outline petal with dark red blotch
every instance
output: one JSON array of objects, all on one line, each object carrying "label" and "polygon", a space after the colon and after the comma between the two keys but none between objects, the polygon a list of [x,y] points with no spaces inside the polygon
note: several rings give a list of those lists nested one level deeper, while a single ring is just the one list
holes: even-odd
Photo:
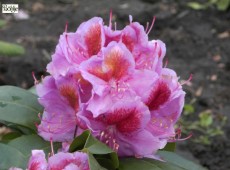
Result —
[{"label": "petal with dark red blotch", "polygon": [[150,118],[149,111],[147,107],[137,98],[136,99],[136,100],[130,96],[123,96],[123,100],[118,100],[114,103],[112,107],[108,109],[105,113],[100,116],[104,116],[103,117],[102,121],[108,125],[112,125],[116,126],[116,129],[121,133],[130,133],[143,129],[148,122]]},{"label": "petal with dark red blotch", "polygon": [[[144,30],[144,27],[138,23],[136,22],[134,22],[127,26],[122,30],[122,41],[130,51],[134,54],[135,54],[138,49],[146,46],[148,42],[148,37]],[[136,54],[134,57],[136,58]]]},{"label": "petal with dark red blotch", "polygon": [[30,158],[27,166],[28,170],[47,170],[47,162],[45,156],[45,152],[44,154],[43,150],[32,150],[32,156]]},{"label": "petal with dark red blotch", "polygon": [[94,55],[97,55],[103,46],[104,46],[105,40],[103,25],[103,21],[102,19],[98,17],[95,17],[81,24],[77,30],[77,37],[78,43],[88,54],[87,56],[88,58]]},{"label": "petal with dark red blotch", "polygon": [[169,99],[171,94],[171,91],[168,85],[163,81],[159,80],[152,89],[148,98],[146,102],[146,104],[149,108],[150,111],[153,111],[159,109],[159,107],[166,103]]},{"label": "petal with dark red blotch", "polygon": [[110,77],[115,79],[118,80],[119,80],[126,76],[132,71],[133,71],[135,67],[135,63],[131,53],[128,50],[122,43],[111,42],[103,51],[104,61],[103,63],[104,65],[108,70]]},{"label": "petal with dark red blotch", "polygon": [[93,57],[92,57],[88,60],[84,62],[80,65],[80,68],[81,74],[83,78],[91,83],[93,87],[93,91],[99,95],[102,95],[103,91],[109,86],[106,85],[108,85],[107,81],[109,80],[108,71],[102,67],[102,62],[104,61],[100,58],[96,56],[95,56]]},{"label": "petal with dark red blotch", "polygon": [[61,97],[65,100],[66,100],[69,105],[77,112],[79,109],[79,92],[77,81],[70,76],[66,77],[60,77],[60,78],[56,80],[57,90],[58,90]]},{"label": "petal with dark red blotch", "polygon": [[171,96],[168,102],[166,103],[161,107],[157,110],[152,111],[151,114],[151,120],[149,123],[148,127],[149,131],[155,135],[163,137],[168,137],[173,135],[174,133],[174,126],[176,122],[180,116],[183,108],[184,103],[184,99],[185,93],[180,89],[181,90],[174,91]]},{"label": "petal with dark red blotch", "polygon": [[96,56],[94,56],[80,65],[80,69],[83,77],[91,83],[95,92],[96,93],[101,96],[104,90],[107,89],[115,88],[117,82],[118,84],[118,81],[125,81],[125,80],[134,70],[135,65],[134,60],[131,54],[123,44],[112,42],[102,51],[102,53],[104,60],[103,59]]}]

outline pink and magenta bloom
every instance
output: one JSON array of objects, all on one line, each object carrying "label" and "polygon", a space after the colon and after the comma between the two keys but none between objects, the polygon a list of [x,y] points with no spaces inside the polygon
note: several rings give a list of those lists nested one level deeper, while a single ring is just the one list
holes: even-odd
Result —
[{"label": "pink and magenta bloom", "polygon": [[[179,118],[184,104],[184,98],[185,94],[174,70],[163,67],[163,59],[166,53],[166,48],[164,43],[159,40],[148,40],[148,34],[151,29],[145,28],[137,22],[133,22],[130,16],[130,24],[121,30],[112,29],[112,22],[110,21],[109,26],[104,25],[103,19],[95,17],[80,25],[76,32],[72,33],[67,33],[67,29],[61,36],[55,52],[52,57],[52,61],[47,65],[47,71],[51,74],[44,78],[41,83],[37,84],[37,92],[39,96],[39,102],[44,107],[44,111],[41,116],[41,122],[38,126],[38,133],[46,140],[51,140],[61,142],[70,142],[84,130],[89,129],[95,137],[109,146],[121,156],[153,157],[158,150],[164,148],[167,143],[176,137],[174,126]],[[51,169],[56,166],[68,169],[72,167],[79,167],[75,154],[60,153],[51,157],[45,165]],[[36,158],[44,162],[43,156],[41,152],[35,152]],[[58,159],[60,164],[55,163]],[[62,163],[62,159],[66,164]]]},{"label": "pink and magenta bloom", "polygon": [[45,154],[42,150],[32,150],[32,155],[30,158],[28,165],[28,170],[89,170],[89,168],[88,157],[86,153],[80,152],[68,153],[64,152],[60,152],[56,154],[55,154],[48,158],[48,162],[46,159]]}]

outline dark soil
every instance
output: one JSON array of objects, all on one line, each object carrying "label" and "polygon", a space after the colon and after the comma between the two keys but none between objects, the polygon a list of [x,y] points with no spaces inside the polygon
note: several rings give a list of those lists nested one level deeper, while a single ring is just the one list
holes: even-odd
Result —
[{"label": "dark soil", "polygon": [[[103,17],[105,21],[108,21],[110,8],[112,8],[118,27],[122,28],[128,22],[128,15],[131,14],[135,20],[145,25],[147,22],[151,22],[153,16],[157,17],[154,28],[150,34],[151,38],[163,40],[167,46],[167,58],[169,62],[168,67],[175,69],[182,80],[188,79],[189,75],[193,73],[193,79],[190,86],[184,86],[187,93],[187,102],[195,98],[197,102],[195,104],[196,110],[196,114],[205,109],[210,109],[215,114],[221,114],[227,116],[230,120],[230,14],[230,10],[223,12],[217,11],[214,7],[201,11],[196,11],[191,9],[186,6],[187,0],[182,1],[172,0],[157,1],[151,0],[115,0],[111,1],[105,0],[79,0],[75,1],[71,0],[37,0],[33,2],[25,0],[4,0],[8,2],[19,3],[19,7],[29,13],[30,17],[28,20],[16,20],[9,14],[0,16],[9,22],[7,26],[0,30],[0,40],[19,43],[26,48],[26,54],[21,57],[8,58],[0,56],[0,85],[14,85],[26,88],[33,86],[33,80],[30,72],[34,71],[37,77],[45,74],[46,65],[50,60],[50,56],[53,52],[58,41],[59,36],[64,30],[66,20],[69,24],[69,31],[75,31],[80,23],[94,16],[99,16]],[[182,151],[190,151],[193,156],[203,165],[211,170],[226,170],[230,169],[230,125],[226,124],[224,136],[212,138],[212,145],[207,146],[190,142],[186,142],[179,147]]]}]

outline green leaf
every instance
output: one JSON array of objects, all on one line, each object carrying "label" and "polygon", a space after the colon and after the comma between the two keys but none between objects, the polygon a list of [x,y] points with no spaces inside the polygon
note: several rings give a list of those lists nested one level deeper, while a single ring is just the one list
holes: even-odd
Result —
[{"label": "green leaf", "polygon": [[3,56],[17,56],[25,54],[25,50],[24,47],[21,46],[16,44],[6,42],[0,41],[0,55]]},{"label": "green leaf", "polygon": [[174,152],[176,148],[176,143],[174,142],[168,142],[167,145],[161,150],[167,151]]},{"label": "green leaf", "polygon": [[37,87],[33,86],[27,90],[34,94],[37,95],[36,88]]},{"label": "green leaf", "polygon": [[90,132],[91,131],[87,130],[85,131],[80,135],[75,138],[71,144],[69,148],[69,152],[74,152],[78,150],[82,150],[83,149],[87,139],[89,137],[90,133]]},{"label": "green leaf", "polygon": [[27,159],[21,152],[14,148],[2,143],[0,143],[0,152],[1,150],[0,158],[1,162],[0,160],[0,169],[9,169],[9,168],[14,166],[15,167],[20,167],[25,168],[25,167],[27,160]]},{"label": "green leaf", "polygon": [[201,4],[197,2],[190,2],[186,4],[188,5],[186,6],[188,6],[193,9],[196,10],[206,9],[208,7],[205,5]]},{"label": "green leaf", "polygon": [[152,163],[162,170],[184,170],[186,169],[177,166],[168,162],[159,161],[151,159],[144,159],[147,161]]},{"label": "green leaf", "polygon": [[[40,136],[36,135],[24,135],[20,137],[13,140],[8,143],[9,146],[16,148],[20,151],[28,158],[30,156],[31,152],[31,150],[35,149],[44,150],[45,153],[49,153],[51,149],[50,144],[50,142],[48,142],[41,138]],[[54,149],[55,148],[61,145],[57,144],[59,143],[55,143],[54,145]]]},{"label": "green leaf", "polygon": [[165,162],[152,159],[145,158],[141,159],[135,158],[121,158],[120,161],[120,165],[119,170],[205,170],[205,168],[201,167],[201,166],[194,163],[183,158],[172,152],[163,151],[159,151],[159,154]]},{"label": "green leaf", "polygon": [[9,141],[19,137],[22,135],[20,132],[11,132],[6,134],[2,137],[1,141],[2,140],[3,141]]},{"label": "green leaf", "polygon": [[0,28],[1,28],[5,26],[7,22],[4,20],[0,19]]},{"label": "green leaf", "polygon": [[130,158],[122,158],[124,159],[120,159],[120,163],[119,170],[161,170],[158,166],[151,162],[148,162],[148,161],[144,159]]},{"label": "green leaf", "polygon": [[4,121],[10,123],[18,125],[32,129],[35,133],[36,129],[36,128],[34,124],[35,122],[39,122],[38,113],[42,113],[43,109],[37,100],[37,96],[33,94],[26,90],[17,87],[11,86],[1,86],[0,89],[0,121]]},{"label": "green leaf", "polygon": [[182,168],[186,170],[207,170],[201,166],[196,164],[191,161],[185,159],[175,153],[166,151],[159,151],[159,155],[167,162],[165,163],[173,164],[175,166],[179,166],[177,167]]},{"label": "green leaf", "polygon": [[113,150],[103,143],[98,140],[92,136],[89,130],[86,130],[80,135],[74,139],[70,146],[69,150],[70,152],[74,152],[78,150],[87,150],[87,151],[95,156],[95,158],[99,160],[99,162],[103,162],[100,160],[104,159],[109,160],[108,164],[104,165],[105,166],[110,166],[106,168],[114,169],[118,168],[119,164],[118,156],[117,155]]},{"label": "green leaf", "polygon": [[[47,156],[49,152],[50,154],[50,143],[42,139],[40,136],[36,135],[25,135],[12,140],[6,144],[1,144],[0,142],[0,147],[1,153],[5,153],[4,154],[0,154],[4,156],[4,164],[1,163],[2,161],[2,159],[0,159],[1,160],[0,164],[0,169],[5,169],[14,166],[22,168],[25,168],[28,162],[28,160],[31,155],[31,150],[35,150],[33,149],[40,150],[44,150]],[[53,144],[55,152],[59,147],[60,149],[61,145],[59,143],[55,143]],[[11,152],[12,150],[13,152],[13,153]],[[16,160],[21,160],[19,161]],[[3,148],[3,152],[2,150]]]},{"label": "green leaf", "polygon": [[217,0],[216,6],[217,4],[217,9],[223,11],[227,10],[230,5],[230,0],[219,0],[218,2]]},{"label": "green leaf", "polygon": [[100,165],[94,157],[89,151],[88,154],[88,159],[90,170],[106,170],[106,169],[100,166]]}]

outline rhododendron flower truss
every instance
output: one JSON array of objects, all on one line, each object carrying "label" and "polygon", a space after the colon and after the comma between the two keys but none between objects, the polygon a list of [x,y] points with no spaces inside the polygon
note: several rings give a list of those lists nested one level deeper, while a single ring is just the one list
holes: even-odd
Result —
[{"label": "rhododendron flower truss", "polygon": [[46,161],[45,155],[43,151],[41,150],[33,150],[32,153],[32,155],[29,161],[28,166],[28,170],[89,170],[88,157],[86,153],[79,152],[69,153],[60,152],[56,154],[55,154],[48,158],[48,161]]},{"label": "rhododendron flower truss", "polygon": [[150,28],[145,28],[137,22],[133,22],[130,16],[130,22],[124,29],[116,30],[116,26],[113,30],[111,18],[108,26],[104,25],[102,18],[95,17],[79,25],[81,26],[73,33],[67,33],[67,28],[61,36],[55,52],[52,57],[52,61],[48,64],[47,69],[51,75],[46,77],[41,83],[37,85],[37,89],[40,104],[44,106],[44,112],[41,118],[41,123],[38,127],[38,132],[44,139],[49,140],[71,143],[75,136],[80,134],[83,130],[90,129],[93,135],[98,139],[106,144],[121,156],[153,157],[157,150],[161,149],[176,136],[174,126],[179,118],[184,104],[184,99],[185,93],[178,81],[177,74],[173,70],[163,67],[163,60],[166,53],[166,48],[164,43],[159,40],[149,40],[148,35],[152,28],[155,20],[154,17]]}]

